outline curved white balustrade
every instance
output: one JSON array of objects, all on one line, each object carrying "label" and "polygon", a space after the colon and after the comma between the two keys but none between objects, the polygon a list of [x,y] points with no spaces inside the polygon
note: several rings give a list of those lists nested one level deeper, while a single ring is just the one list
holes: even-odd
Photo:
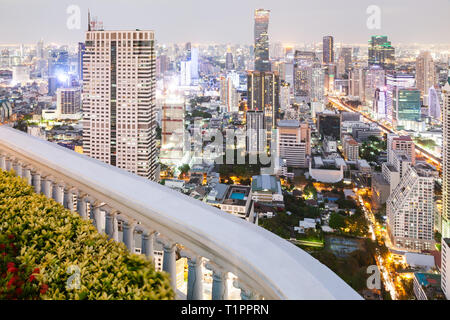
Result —
[{"label": "curved white balustrade", "polygon": [[0,153],[10,158],[15,158],[25,167],[32,170],[37,178],[51,176],[55,181],[64,182],[65,186],[73,190],[77,189],[80,193],[107,205],[117,211],[123,217],[140,222],[139,226],[151,232],[158,231],[167,241],[180,244],[198,257],[203,257],[211,261],[222,269],[237,276],[240,282],[256,294],[267,299],[362,299],[354,290],[328,268],[299,248],[262,228],[163,186],[122,170],[54,144],[4,126],[0,130]]}]

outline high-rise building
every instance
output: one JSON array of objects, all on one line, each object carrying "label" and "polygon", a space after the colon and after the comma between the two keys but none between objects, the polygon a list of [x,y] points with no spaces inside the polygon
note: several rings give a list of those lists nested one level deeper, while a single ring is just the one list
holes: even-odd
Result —
[{"label": "high-rise building", "polygon": [[312,67],[315,60],[315,53],[306,51],[296,51],[294,59],[294,93],[295,97],[300,99],[306,102],[310,102],[310,98],[312,79]]},{"label": "high-rise building", "polygon": [[334,63],[334,40],[332,36],[324,36],[323,39],[323,63],[326,64]]},{"label": "high-rise building", "polygon": [[395,153],[399,154],[404,155],[411,161],[412,165],[415,165],[415,159],[416,155],[414,142],[410,136],[399,136],[395,134],[387,134],[387,157],[388,163],[392,163],[394,161]]},{"label": "high-rise building", "polygon": [[191,62],[190,60],[185,60],[187,61],[181,61],[180,66],[180,86],[190,86],[192,82],[191,71],[192,73]]},{"label": "high-rise building", "polygon": [[388,36],[372,36],[369,42],[368,55],[368,63],[370,67],[376,65],[381,67],[386,70],[395,70],[395,49],[388,40]]},{"label": "high-rise building", "polygon": [[341,140],[341,115],[337,113],[334,113],[330,111],[326,110],[325,112],[317,114],[317,129],[320,134],[323,138],[327,136],[331,137],[335,140]]},{"label": "high-rise building", "polygon": [[407,128],[414,127],[412,123],[421,121],[421,112],[420,91],[414,88],[405,88],[401,89],[397,88],[394,92],[393,99],[393,116],[394,124],[398,127]]},{"label": "high-rise building", "polygon": [[367,71],[362,68],[354,68],[350,71],[349,78],[349,95],[355,97],[359,97],[360,101],[363,102],[365,101],[365,80],[366,72]]},{"label": "high-rise building", "polygon": [[347,160],[351,161],[355,161],[359,159],[359,145],[353,137],[349,135],[347,135],[343,137],[343,152],[346,159]]},{"label": "high-rise building", "polygon": [[410,165],[397,187],[393,191],[387,201],[386,209],[387,215],[387,228],[391,241],[396,248],[415,251],[430,250],[434,250],[434,176],[417,170]]},{"label": "high-rise building", "polygon": [[193,47],[191,50],[191,57],[190,62],[191,72],[191,78],[195,83],[199,78],[199,51],[198,47]]},{"label": "high-rise building", "polygon": [[324,102],[324,89],[325,73],[324,69],[320,63],[320,62],[316,61],[312,66],[311,84],[310,91],[310,99],[311,103],[318,102],[323,104]]},{"label": "high-rise building", "polygon": [[275,72],[267,72],[249,71],[247,75],[247,88],[248,110],[259,110],[264,112],[265,129],[267,130],[267,142],[270,143],[271,132],[276,126],[276,122],[279,111],[279,103],[280,99],[279,96],[280,84],[279,75]]},{"label": "high-rise building", "polygon": [[64,115],[72,115],[81,112],[81,88],[59,88],[56,93],[57,99],[57,113]]},{"label": "high-rise building", "polygon": [[297,120],[280,120],[278,123],[278,146],[277,150],[279,158],[286,160],[287,166],[294,167],[307,168],[309,165],[309,159],[311,155],[311,131],[307,123],[301,123]]},{"label": "high-rise building", "polygon": [[79,42],[78,45],[78,54],[77,58],[78,62],[78,78],[81,82],[83,79],[83,61],[84,55],[86,50],[85,45],[83,42]]},{"label": "high-rise building", "polygon": [[39,40],[36,46],[36,58],[39,59],[44,59],[44,45],[43,40]]},{"label": "high-rise building", "polygon": [[386,85],[387,95],[386,99],[387,119],[392,123],[395,119],[394,95],[396,95],[397,89],[407,89],[415,87],[415,80],[413,75],[394,71],[391,71],[386,74]]},{"label": "high-rise building", "polygon": [[86,154],[91,157],[126,170],[152,180],[157,180],[157,166],[155,136],[156,131],[155,110],[155,65],[154,32],[141,30],[129,31],[106,31],[94,29],[86,32],[86,50],[83,61],[84,70],[83,77],[83,147]]},{"label": "high-rise building", "polygon": [[226,111],[229,113],[231,112],[235,112],[239,111],[239,104],[240,96],[236,89],[236,87],[231,76],[226,77],[228,78],[222,77],[220,79],[220,95],[221,105],[226,107]]},{"label": "high-rise building", "polygon": [[226,64],[225,64],[227,72],[228,71],[235,70],[234,60],[233,59],[233,55],[229,48],[226,54]]},{"label": "high-rise building", "polygon": [[441,253],[442,253],[441,266],[441,287],[448,301],[449,299],[450,301],[450,238],[444,238],[443,236],[442,240]]},{"label": "high-rise building", "polygon": [[183,99],[176,97],[168,97],[165,101],[162,107],[161,128],[161,149],[160,158],[161,162],[170,165],[178,165],[182,159],[184,154],[184,134],[185,126],[184,122],[185,110],[185,103]]},{"label": "high-rise building", "polygon": [[378,66],[372,66],[367,70],[365,78],[365,101],[367,105],[371,107],[373,106],[373,102],[375,98],[375,92],[377,88],[381,88],[385,86],[385,70]]},{"label": "high-rise building", "polygon": [[[442,159],[443,157],[442,166],[442,232],[443,238],[450,238],[450,74],[449,79],[443,88],[442,92],[444,97],[442,112],[443,137],[442,150]],[[450,257],[448,261],[450,262]]]},{"label": "high-rise building", "polygon": [[441,121],[441,113],[442,97],[442,93],[440,89],[436,89],[436,88],[437,87],[433,86],[429,89],[428,97],[429,101],[428,111],[428,115],[438,121]]},{"label": "high-rise building", "polygon": [[342,57],[343,58],[345,71],[347,73],[351,70],[352,58],[352,48],[348,47],[344,47],[340,49],[340,57]]},{"label": "high-rise building", "polygon": [[420,53],[416,60],[416,83],[417,89],[419,89],[423,100],[423,104],[429,106],[429,101],[428,97],[429,89],[433,87],[437,82],[435,66],[433,59],[430,52],[426,51]]},{"label": "high-rise building", "polygon": [[256,71],[264,72],[272,70],[271,69],[269,58],[269,39],[268,32],[270,11],[263,9],[256,9],[254,19],[255,19],[254,30],[254,41],[255,39],[254,51],[255,61],[254,66]]},{"label": "high-rise building", "polygon": [[264,114],[262,110],[248,110],[246,113],[246,128],[247,132],[246,141],[246,149],[248,153],[255,154],[261,153],[266,151],[266,145],[267,147],[266,138],[266,132],[265,127]]}]

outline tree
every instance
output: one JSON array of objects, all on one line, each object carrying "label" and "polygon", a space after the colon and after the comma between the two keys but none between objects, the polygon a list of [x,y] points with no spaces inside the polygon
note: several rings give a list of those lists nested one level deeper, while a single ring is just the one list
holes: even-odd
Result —
[{"label": "tree", "polygon": [[345,227],[345,218],[341,215],[337,213],[333,213],[330,215],[329,222],[329,226],[334,229],[338,229],[339,230]]},{"label": "tree", "polygon": [[190,170],[190,166],[187,164],[185,164],[183,165],[178,168],[182,175],[186,175],[189,171]]}]

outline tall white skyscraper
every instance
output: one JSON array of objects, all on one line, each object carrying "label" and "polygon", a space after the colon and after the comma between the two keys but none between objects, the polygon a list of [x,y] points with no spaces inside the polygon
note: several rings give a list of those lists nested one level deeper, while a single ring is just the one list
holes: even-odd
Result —
[{"label": "tall white skyscraper", "polygon": [[155,68],[154,31],[105,31],[97,29],[86,31],[86,51],[83,58],[83,110],[84,114],[83,125],[83,148],[86,155],[152,180],[157,180],[157,167],[155,137],[156,130],[155,113]]},{"label": "tall white skyscraper", "polygon": [[388,199],[386,207],[388,232],[392,243],[396,248],[414,251],[433,250],[434,244],[434,176],[417,170],[410,165],[405,174]]},{"label": "tall white skyscraper", "polygon": [[187,61],[181,61],[180,68],[180,85],[183,86],[190,86],[192,81],[191,72],[192,71],[191,66],[191,61],[189,60]]}]

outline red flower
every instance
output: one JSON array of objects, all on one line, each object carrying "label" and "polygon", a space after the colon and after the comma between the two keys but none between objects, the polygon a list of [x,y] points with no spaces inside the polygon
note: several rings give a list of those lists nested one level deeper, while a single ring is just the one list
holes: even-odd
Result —
[{"label": "red flower", "polygon": [[12,277],[7,284],[7,288],[9,289],[14,283],[16,279],[15,277]]},{"label": "red flower", "polygon": [[14,239],[14,235],[8,235],[9,240],[10,239]]},{"label": "red flower", "polygon": [[22,293],[22,288],[18,287],[17,289],[16,287],[16,294],[19,295]]},{"label": "red flower", "polygon": [[0,249],[4,249],[6,247],[5,244],[0,244]]},{"label": "red flower", "polygon": [[16,265],[12,262],[8,262],[7,265],[8,270],[10,268],[16,267],[14,266]]},{"label": "red flower", "polygon": [[38,274],[40,272],[39,268],[35,268],[32,273],[34,274]]},{"label": "red flower", "polygon": [[28,280],[29,282],[33,282],[31,281],[35,280],[35,276],[34,275],[30,275],[29,279]]},{"label": "red flower", "polygon": [[2,252],[2,255],[5,256],[6,256],[6,252]]},{"label": "red flower", "polygon": [[13,267],[10,268],[9,269],[8,267],[7,272],[11,273],[15,273],[19,270],[17,268]]},{"label": "red flower", "polygon": [[41,294],[45,294],[46,293],[48,289],[48,285],[47,284],[43,284],[41,287],[40,292]]}]

